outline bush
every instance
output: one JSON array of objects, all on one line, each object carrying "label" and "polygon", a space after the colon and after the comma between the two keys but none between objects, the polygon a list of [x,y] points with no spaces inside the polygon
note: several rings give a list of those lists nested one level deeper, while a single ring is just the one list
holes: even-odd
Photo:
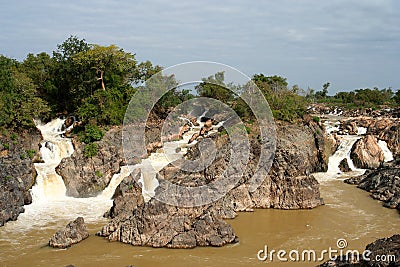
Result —
[{"label": "bush", "polygon": [[34,150],[28,150],[27,153],[29,158],[32,159],[36,153],[36,151]]},{"label": "bush", "polygon": [[95,171],[95,175],[100,178],[103,177],[103,173],[102,173],[99,171]]},{"label": "bush", "polygon": [[319,118],[321,117],[315,116],[314,115],[313,120],[314,122],[319,123],[321,119]]},{"label": "bush", "polygon": [[20,158],[21,160],[25,160],[26,159],[26,155],[27,154],[24,153],[20,154]]},{"label": "bush", "polygon": [[10,136],[10,137],[12,141],[16,141],[17,137],[18,136],[14,133],[13,132]]},{"label": "bush", "polygon": [[103,131],[96,125],[90,125],[90,124],[85,126],[85,131],[80,133],[80,137],[81,141],[87,144],[91,143],[95,141],[100,141],[104,135]]},{"label": "bush", "polygon": [[85,144],[84,153],[85,157],[90,158],[97,155],[98,153],[98,147],[96,143],[90,143],[86,145]]},{"label": "bush", "polygon": [[10,149],[9,148],[9,144],[5,143],[3,144],[1,145],[3,145],[3,149],[6,150]]}]

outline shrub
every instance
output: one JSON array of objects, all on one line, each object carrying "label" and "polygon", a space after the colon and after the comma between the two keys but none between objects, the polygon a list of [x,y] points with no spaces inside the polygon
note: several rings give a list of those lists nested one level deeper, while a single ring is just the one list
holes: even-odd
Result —
[{"label": "shrub", "polygon": [[9,148],[9,144],[5,143],[3,144],[1,145],[3,145],[3,149],[6,150],[10,149]]},{"label": "shrub", "polygon": [[103,177],[103,173],[101,173],[101,172],[96,170],[95,173],[96,176],[100,178]]},{"label": "shrub", "polygon": [[92,143],[92,142],[101,140],[104,135],[103,131],[96,125],[89,125],[91,124],[87,125],[86,124],[84,132],[81,132],[80,137],[81,141],[87,144]]},{"label": "shrub", "polygon": [[321,117],[315,116],[314,115],[313,120],[314,122],[319,123],[321,119],[319,118]]},{"label": "shrub", "polygon": [[12,141],[16,141],[16,140],[18,136],[14,133],[13,132],[10,136],[10,137]]},{"label": "shrub", "polygon": [[84,153],[85,157],[90,158],[97,155],[98,151],[98,147],[96,143],[90,143],[86,145],[85,144]]},{"label": "shrub", "polygon": [[20,154],[20,158],[21,160],[25,160],[26,159],[26,155],[27,154],[24,153]]},{"label": "shrub", "polygon": [[36,151],[34,150],[28,150],[27,153],[29,158],[32,159],[36,153]]}]

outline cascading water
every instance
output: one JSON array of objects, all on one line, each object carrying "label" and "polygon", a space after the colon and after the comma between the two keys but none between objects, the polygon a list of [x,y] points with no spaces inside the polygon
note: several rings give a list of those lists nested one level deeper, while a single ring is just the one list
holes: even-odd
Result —
[{"label": "cascading water", "polygon": [[[46,124],[37,123],[37,128],[41,131],[43,138],[40,150],[43,161],[42,163],[35,163],[35,168],[37,173],[36,184],[31,188],[32,200],[32,204],[25,206],[25,212],[20,214],[17,221],[8,222],[3,228],[3,231],[27,231],[38,227],[42,229],[53,228],[55,224],[60,226],[73,219],[79,216],[84,217],[86,222],[98,222],[104,220],[103,214],[110,209],[113,203],[112,198],[115,190],[122,180],[130,174],[133,169],[140,168],[142,175],[141,181],[143,195],[146,201],[150,200],[154,195],[154,191],[158,185],[158,181],[155,174],[171,162],[183,157],[187,150],[187,144],[190,137],[202,127],[203,123],[196,127],[192,125],[189,131],[184,134],[181,140],[169,142],[164,142],[163,148],[151,154],[139,164],[132,166],[122,166],[119,173],[114,175],[108,185],[98,196],[89,198],[75,198],[66,196],[66,188],[64,183],[62,177],[57,174],[55,170],[63,158],[71,156],[74,150],[71,140],[62,135],[69,129],[63,129],[65,120],[57,118]],[[223,122],[213,127],[215,128],[221,126]]]},{"label": "cascading water", "polygon": [[356,141],[360,139],[362,137],[349,135],[343,135],[342,138],[341,142],[335,153],[329,158],[327,174],[331,176],[333,175],[334,176],[341,173],[339,166],[340,162],[344,159],[347,159],[349,166],[352,171],[361,171],[355,167],[350,156],[351,150]]},{"label": "cascading water", "polygon": [[41,145],[40,152],[44,163],[35,163],[35,168],[37,173],[36,184],[31,190],[32,197],[34,202],[45,201],[52,199],[61,199],[65,197],[66,189],[62,177],[56,173],[55,169],[60,163],[63,158],[68,157],[73,153],[74,149],[71,140],[60,137],[66,131],[62,131],[64,124],[64,120],[58,118],[45,125],[38,123],[37,128],[41,131],[43,138]]},{"label": "cascading water", "polygon": [[387,162],[394,160],[394,158],[392,152],[390,151],[386,142],[382,140],[378,140],[378,144],[379,146],[382,150],[384,154],[384,161]]},{"label": "cascading water", "polygon": [[[366,133],[366,128],[360,127],[358,129],[357,135],[340,135],[341,140],[339,145],[336,151],[333,155],[329,157],[328,162],[328,169],[326,173],[314,173],[313,175],[320,181],[324,181],[336,179],[344,177],[348,178],[350,176],[356,176],[364,174],[365,170],[363,169],[356,168],[350,156],[352,148],[356,142],[358,140],[362,138],[361,134],[362,135]],[[340,123],[337,121],[325,121],[324,123],[327,135],[339,130]],[[346,159],[349,166],[351,170],[349,173],[345,174],[340,170],[339,166],[342,160]]]}]

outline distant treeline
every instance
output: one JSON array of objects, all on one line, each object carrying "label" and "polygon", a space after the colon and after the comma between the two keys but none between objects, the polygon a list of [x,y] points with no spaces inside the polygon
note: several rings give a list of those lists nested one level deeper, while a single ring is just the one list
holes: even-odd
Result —
[{"label": "distant treeline", "polygon": [[[61,114],[75,114],[83,123],[82,130],[111,125],[120,125],[123,121],[125,112],[130,100],[139,87],[150,77],[163,69],[159,65],[153,65],[150,61],[138,62],[134,54],[125,51],[115,45],[103,46],[88,43],[84,40],[72,35],[56,48],[51,55],[44,52],[36,55],[30,53],[22,62],[0,55],[0,128],[7,129],[17,129],[34,127],[33,118],[50,119]],[[395,92],[390,89],[361,89],[350,92],[341,92],[333,96],[328,96],[329,83],[324,84],[322,91],[304,90],[295,85],[289,88],[286,78],[278,76],[266,76],[262,74],[255,74],[253,80],[266,98],[276,119],[292,122],[303,117],[310,102],[322,102],[346,106],[350,108],[377,107],[384,105],[392,106],[400,104],[400,91]],[[222,101],[232,107],[244,120],[250,122],[254,119],[250,109],[239,96],[226,89],[227,86],[224,81],[224,73],[217,73],[210,77],[205,77],[202,83],[195,87],[196,92],[185,90],[172,90],[165,95],[156,106],[156,112],[161,114],[167,112],[169,108],[177,105],[193,97],[202,96],[215,98]]]}]

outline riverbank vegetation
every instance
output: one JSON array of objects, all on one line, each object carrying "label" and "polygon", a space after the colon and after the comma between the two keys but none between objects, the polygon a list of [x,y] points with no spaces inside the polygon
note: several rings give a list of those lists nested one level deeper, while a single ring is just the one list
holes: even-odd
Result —
[{"label": "riverbank vegetation", "polygon": [[[93,129],[122,124],[127,106],[136,91],[149,78],[163,69],[159,65],[153,65],[150,61],[138,62],[134,53],[127,52],[115,45],[103,46],[89,43],[75,36],[71,36],[56,48],[51,55],[46,53],[28,54],[22,62],[0,55],[0,127],[8,130],[34,128],[33,118],[48,120],[56,116],[73,114],[83,123],[80,136],[90,137]],[[267,76],[263,74],[253,75],[253,81],[265,96],[276,119],[292,122],[302,118],[311,103],[322,103],[350,108],[376,108],[382,106],[393,106],[400,105],[400,92],[390,89],[359,89],[349,92],[340,92],[332,96],[327,95],[330,83],[324,84],[322,90],[316,92],[312,89],[304,90],[296,86],[289,87],[286,78],[279,76]],[[206,78],[195,87],[195,91],[185,90],[173,90],[164,95],[156,106],[160,113],[167,112],[169,108],[177,105],[193,97],[202,96],[215,98],[229,105],[246,121],[252,122],[252,112],[240,96],[227,89],[228,85],[224,81],[224,73],[222,72]]]}]

